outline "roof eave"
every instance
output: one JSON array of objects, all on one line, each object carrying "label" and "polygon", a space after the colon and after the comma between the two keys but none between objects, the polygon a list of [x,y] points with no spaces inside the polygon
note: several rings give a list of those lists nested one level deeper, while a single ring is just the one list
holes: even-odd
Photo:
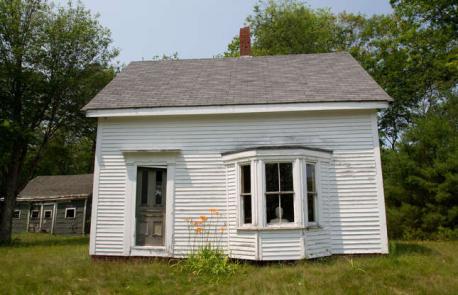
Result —
[{"label": "roof eave", "polygon": [[46,196],[19,196],[17,199],[18,202],[36,202],[53,201],[66,200],[70,200],[85,199],[91,196],[92,192],[88,194],[76,194],[66,195]]},{"label": "roof eave", "polygon": [[255,113],[289,112],[304,111],[319,111],[342,110],[386,109],[389,105],[390,101],[384,100],[367,100],[369,101],[324,102],[291,103],[275,104],[258,104],[236,105],[191,106],[185,107],[150,107],[128,108],[100,109],[89,109],[85,112],[87,117],[126,117],[149,116],[167,116],[190,115],[232,114]]}]

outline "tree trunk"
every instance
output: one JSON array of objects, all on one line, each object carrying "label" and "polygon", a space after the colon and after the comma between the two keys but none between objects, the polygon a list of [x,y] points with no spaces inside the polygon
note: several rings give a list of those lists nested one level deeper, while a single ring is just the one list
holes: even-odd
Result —
[{"label": "tree trunk", "polygon": [[18,148],[13,151],[12,155],[8,169],[6,180],[6,194],[4,198],[4,202],[1,208],[0,217],[0,244],[7,244],[11,242],[12,225],[12,221],[13,213],[15,208],[17,191],[19,186],[19,178],[20,172],[24,158],[25,153],[24,149]]}]

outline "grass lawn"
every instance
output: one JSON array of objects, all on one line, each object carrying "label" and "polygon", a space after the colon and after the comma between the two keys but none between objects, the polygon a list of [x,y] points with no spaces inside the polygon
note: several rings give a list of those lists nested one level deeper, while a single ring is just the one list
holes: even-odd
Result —
[{"label": "grass lawn", "polygon": [[88,239],[81,237],[61,237],[44,234],[23,234],[15,236],[14,246],[0,247],[0,294],[168,294],[338,294],[458,294],[458,242],[391,242],[391,254],[387,256],[361,256],[355,257],[341,256],[312,261],[302,261],[295,263],[275,263],[266,265],[240,264],[236,274],[216,281],[205,277],[196,277],[191,274],[181,272],[179,268],[171,262],[163,261],[131,261],[115,262],[101,261],[93,262],[88,255]]}]

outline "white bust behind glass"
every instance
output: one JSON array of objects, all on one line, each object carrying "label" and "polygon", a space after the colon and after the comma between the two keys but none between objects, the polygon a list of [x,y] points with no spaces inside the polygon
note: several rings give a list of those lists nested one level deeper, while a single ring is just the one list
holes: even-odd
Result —
[{"label": "white bust behind glass", "polygon": [[282,217],[280,220],[280,216],[284,215],[283,214],[283,209],[279,206],[275,208],[275,210],[276,218],[270,220],[269,224],[272,224],[285,223],[290,221]]}]

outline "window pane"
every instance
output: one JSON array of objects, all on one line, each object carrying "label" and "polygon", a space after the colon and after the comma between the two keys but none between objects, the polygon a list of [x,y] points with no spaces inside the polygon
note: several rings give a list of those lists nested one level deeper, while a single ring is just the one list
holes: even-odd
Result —
[{"label": "window pane", "polygon": [[308,221],[311,222],[315,222],[315,194],[313,193],[308,193],[307,195],[307,199],[308,217]]},{"label": "window pane", "polygon": [[293,191],[293,178],[292,167],[292,163],[280,163],[280,190],[283,191]]},{"label": "window pane", "polygon": [[266,163],[265,166],[266,192],[277,192],[279,191],[278,174],[278,163]]},{"label": "window pane", "polygon": [[266,198],[266,207],[267,223],[279,223],[279,215],[277,218],[276,209],[278,206],[279,208],[279,196],[277,195],[267,195]]},{"label": "window pane", "polygon": [[44,216],[46,218],[51,218],[52,214],[52,211],[45,211]]},{"label": "window pane", "polygon": [[288,222],[294,222],[294,199],[293,194],[283,194],[280,196],[281,200],[282,214],[281,222],[283,223]]},{"label": "window pane", "polygon": [[247,195],[243,196],[243,208],[244,218],[243,223],[246,224],[251,224],[252,222],[252,216],[251,201],[251,197],[250,195]]},{"label": "window pane", "polygon": [[241,192],[244,193],[251,193],[251,182],[250,165],[243,165],[245,166],[241,166]]},{"label": "window pane", "polygon": [[159,187],[156,191],[155,196],[155,205],[162,205],[162,191]]},{"label": "window pane", "polygon": [[148,200],[148,169],[143,169],[139,168],[139,172],[140,170],[142,173],[142,179],[141,200],[141,204],[147,204]]},{"label": "window pane", "polygon": [[157,169],[156,172],[156,185],[158,186],[162,184],[163,172],[161,170]]},{"label": "window pane", "polygon": [[70,209],[66,211],[67,215],[66,213],[66,218],[74,218],[75,216],[75,211],[74,209]]},{"label": "window pane", "polygon": [[14,211],[14,213],[13,218],[17,218],[16,219],[20,218],[20,212],[21,211],[18,210]]},{"label": "window pane", "polygon": [[307,191],[310,192],[316,192],[315,177],[315,165],[313,164],[306,164],[307,185]]}]

